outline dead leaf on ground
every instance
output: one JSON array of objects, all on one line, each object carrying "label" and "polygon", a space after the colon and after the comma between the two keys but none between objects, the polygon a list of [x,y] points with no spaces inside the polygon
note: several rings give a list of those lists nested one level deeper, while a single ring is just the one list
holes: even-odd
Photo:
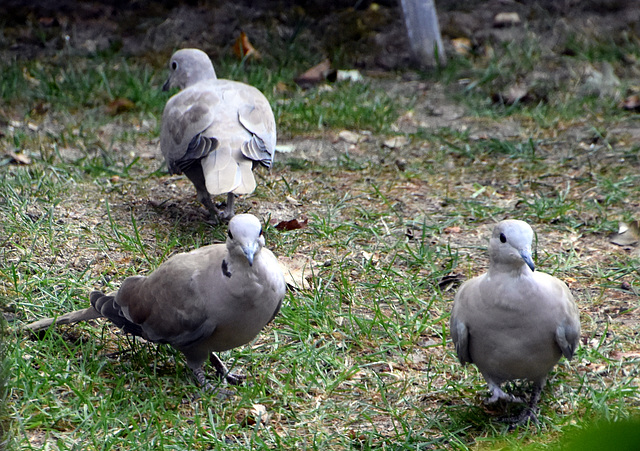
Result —
[{"label": "dead leaf on ground", "polygon": [[275,225],[275,228],[279,230],[283,230],[287,231],[299,229],[306,228],[308,224],[308,218],[304,218],[301,222],[296,218],[286,221],[282,221]]},{"label": "dead leaf on ground", "polygon": [[48,112],[49,110],[49,105],[43,102],[39,102],[31,109],[30,114],[32,116],[41,116]]},{"label": "dead leaf on ground", "polygon": [[27,68],[28,67],[23,67],[23,76],[25,80],[29,83],[34,86],[39,86],[40,84],[40,80],[32,76]]},{"label": "dead leaf on ground", "polygon": [[11,163],[21,164],[26,165],[28,165],[32,163],[32,161],[30,157],[24,154],[20,153],[16,153],[11,151],[7,151],[6,153],[11,159]]},{"label": "dead leaf on ground", "polygon": [[308,256],[301,254],[294,254],[294,256],[290,257],[283,256],[278,258],[280,264],[284,274],[285,280],[288,286],[294,289],[301,290],[307,290],[311,288],[309,280],[312,276],[314,266],[312,260]]},{"label": "dead leaf on ground", "polygon": [[509,27],[519,25],[521,21],[519,14],[516,12],[502,12],[497,14],[494,18],[493,22],[493,26],[497,28],[505,27]]},{"label": "dead leaf on ground", "polygon": [[309,69],[294,79],[297,84],[303,88],[307,88],[325,81],[329,81],[332,82],[336,80],[337,75],[337,71],[331,67],[331,63],[329,59],[326,59]]},{"label": "dead leaf on ground", "polygon": [[256,403],[252,405],[248,415],[244,419],[244,424],[248,426],[254,426],[258,424],[263,426],[268,424],[271,416],[264,405]]},{"label": "dead leaf on ground", "polygon": [[59,26],[59,23],[56,17],[41,17],[39,18],[38,19],[38,23],[43,27],[48,27]]},{"label": "dead leaf on ground", "polygon": [[336,73],[336,81],[364,82],[364,78],[361,73],[357,70],[338,70]]},{"label": "dead leaf on ground", "polygon": [[525,102],[531,99],[528,89],[525,85],[520,83],[510,86],[507,91],[493,94],[492,99],[495,103],[501,103],[507,105],[512,105],[518,102],[520,103]]},{"label": "dead leaf on ground", "polygon": [[240,59],[261,59],[261,55],[259,51],[254,48],[245,32],[241,31],[240,35],[236,40],[233,47],[233,50],[236,56]]},{"label": "dead leaf on ground", "polygon": [[117,98],[107,104],[106,110],[108,114],[114,116],[129,111],[133,110],[135,108],[135,104],[130,100],[126,98]]},{"label": "dead leaf on ground", "polygon": [[281,81],[278,81],[275,88],[277,93],[284,93],[290,91],[289,86],[285,83]]},{"label": "dead leaf on ground", "polygon": [[615,350],[611,352],[609,357],[612,359],[618,360],[635,359],[640,359],[640,351],[634,351],[624,352]]},{"label": "dead leaf on ground", "polygon": [[635,94],[629,96],[619,103],[619,107],[623,109],[631,111],[640,112],[640,95]]},{"label": "dead leaf on ground", "polygon": [[472,44],[470,39],[463,37],[459,37],[461,38],[456,38],[451,40],[455,52],[460,55],[465,56],[470,54],[472,48]]},{"label": "dead leaf on ground", "polygon": [[364,137],[364,136],[358,133],[347,130],[343,130],[338,133],[338,138],[343,141],[349,144],[356,144],[365,138]]},{"label": "dead leaf on ground", "polygon": [[379,261],[379,257],[375,253],[371,253],[363,250],[362,252],[361,252],[364,259],[369,262],[373,265],[375,266]]},{"label": "dead leaf on ground", "polygon": [[[287,195],[285,199],[287,202],[295,206],[300,206],[304,204],[297,199],[292,196],[288,195]],[[304,219],[307,221],[308,221],[308,219]],[[306,226],[306,223],[305,224]]]},{"label": "dead leaf on ground", "polygon": [[383,142],[383,146],[387,147],[391,149],[401,148],[409,144],[409,140],[410,139],[405,136],[395,136],[388,139],[387,139]]},{"label": "dead leaf on ground", "polygon": [[613,234],[609,237],[611,243],[621,246],[631,246],[636,244],[640,239],[640,221],[637,220],[630,223],[620,222],[619,225],[619,229],[617,233]]}]

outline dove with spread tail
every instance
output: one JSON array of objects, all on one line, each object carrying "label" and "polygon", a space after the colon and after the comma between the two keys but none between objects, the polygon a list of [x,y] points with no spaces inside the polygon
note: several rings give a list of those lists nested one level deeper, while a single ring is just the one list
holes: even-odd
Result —
[{"label": "dove with spread tail", "polygon": [[[214,221],[227,220],[233,216],[235,195],[252,193],[256,186],[253,170],[258,164],[270,168],[273,162],[276,143],[276,124],[273,112],[267,98],[255,87],[239,82],[217,78],[211,61],[205,52],[197,49],[182,49],[174,53],[170,60],[170,74],[162,90],[178,87],[180,91],[169,99],[163,112],[160,141],[160,146],[171,174],[184,173],[196,188],[198,200],[208,209]],[[226,208],[221,212],[213,202],[210,195],[227,194]]]}]

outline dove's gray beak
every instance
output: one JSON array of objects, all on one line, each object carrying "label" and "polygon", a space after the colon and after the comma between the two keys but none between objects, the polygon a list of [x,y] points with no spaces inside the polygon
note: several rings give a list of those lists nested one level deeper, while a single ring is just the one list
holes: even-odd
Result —
[{"label": "dove's gray beak", "polygon": [[535,265],[532,258],[531,254],[531,250],[525,249],[520,252],[520,254],[523,260],[532,271],[535,271]]},{"label": "dove's gray beak", "polygon": [[243,252],[248,261],[250,266],[252,266],[254,261],[254,257],[257,250],[257,245],[258,244],[254,243],[243,248]]},{"label": "dove's gray beak", "polygon": [[170,82],[171,78],[169,77],[166,81],[162,87],[162,91],[168,91],[170,88]]}]

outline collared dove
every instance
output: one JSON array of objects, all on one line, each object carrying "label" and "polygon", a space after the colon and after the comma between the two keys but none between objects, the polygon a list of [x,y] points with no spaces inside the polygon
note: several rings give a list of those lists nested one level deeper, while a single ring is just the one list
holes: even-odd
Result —
[{"label": "collared dove", "polygon": [[571,359],[579,343],[580,326],[578,309],[566,284],[553,276],[536,271],[531,254],[533,231],[527,223],[519,220],[505,220],[495,225],[489,245],[490,264],[488,272],[464,283],[456,294],[450,320],[451,335],[458,358],[462,364],[471,363],[476,365],[486,381],[491,394],[486,403],[492,403],[502,400],[509,402],[524,402],[520,399],[501,391],[500,384],[520,378],[533,381],[533,388],[528,407],[513,422],[537,421],[535,410],[548,374],[562,356]]},{"label": "collared dove", "polygon": [[214,352],[229,350],[250,342],[278,313],[286,291],[286,286],[282,270],[276,257],[267,249],[259,220],[253,215],[241,214],[233,217],[229,224],[227,244],[214,244],[171,257],[148,276],[135,276],[125,279],[118,291],[107,295],[99,291],[90,292],[91,307],[64,315],[55,319],[49,318],[29,324],[27,328],[35,331],[47,328],[52,324],[67,324],[102,317],[107,318],[125,331],[153,342],[170,344],[184,354],[188,365],[201,385],[206,385],[203,364],[209,356],[219,377],[225,377],[229,383],[238,383],[241,377],[227,372],[226,367]]},{"label": "collared dove", "polygon": [[[276,125],[274,115],[267,99],[258,89],[244,83],[217,78],[211,61],[204,51],[196,49],[183,49],[174,53],[170,61],[170,74],[162,90],[178,87],[182,90],[170,98],[163,112],[160,142],[162,152],[172,174],[184,173],[193,183],[197,191],[198,200],[209,210],[213,220],[229,219],[234,215],[234,195],[252,193],[257,185],[252,171],[256,165],[260,164],[268,168],[272,165],[276,142]],[[227,193],[227,205],[223,212],[219,211],[211,200],[211,195]]]}]

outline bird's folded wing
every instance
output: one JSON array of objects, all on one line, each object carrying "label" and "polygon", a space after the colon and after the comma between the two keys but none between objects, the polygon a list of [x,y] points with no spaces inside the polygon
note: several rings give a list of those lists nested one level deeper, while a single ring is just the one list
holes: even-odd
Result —
[{"label": "bird's folded wing", "polygon": [[215,330],[217,318],[213,317],[210,303],[218,299],[214,278],[209,276],[209,272],[221,268],[225,245],[210,245],[188,253],[175,255],[164,263],[146,278],[131,277],[123,283],[116,299],[130,320],[141,326],[148,339],[152,341],[167,343],[180,347],[210,335]]},{"label": "bird's folded wing", "polygon": [[239,92],[238,119],[241,124],[253,135],[251,139],[245,142],[242,147],[242,151],[245,157],[258,162],[269,168],[273,160],[277,138],[276,135],[276,124],[272,109],[268,101],[260,91],[252,87],[248,86]]},{"label": "bird's folded wing", "polygon": [[467,305],[469,301],[469,296],[473,296],[472,292],[477,289],[477,284],[475,278],[466,282],[459,290],[455,298],[450,320],[450,332],[457,356],[459,360],[462,364],[473,363],[470,355],[469,344],[469,332],[465,320],[465,314],[468,310]]},{"label": "bird's folded wing", "polygon": [[561,285],[564,293],[564,303],[563,316],[556,330],[556,341],[560,348],[563,355],[570,361],[579,345],[581,327],[579,319],[579,311],[567,286],[559,280],[555,279],[556,282]]},{"label": "bird's folded wing", "polygon": [[469,349],[469,336],[467,327],[462,321],[458,321],[456,318],[452,318],[450,327],[452,339],[454,344],[457,356],[461,364],[473,363],[470,356]]},{"label": "bird's folded wing", "polygon": [[201,158],[216,148],[217,142],[208,143],[198,139],[202,133],[215,121],[216,109],[220,106],[221,96],[213,87],[203,83],[198,83],[173,96],[167,103],[163,112],[160,142],[162,152],[169,165],[169,169],[173,172],[197,159]]}]

